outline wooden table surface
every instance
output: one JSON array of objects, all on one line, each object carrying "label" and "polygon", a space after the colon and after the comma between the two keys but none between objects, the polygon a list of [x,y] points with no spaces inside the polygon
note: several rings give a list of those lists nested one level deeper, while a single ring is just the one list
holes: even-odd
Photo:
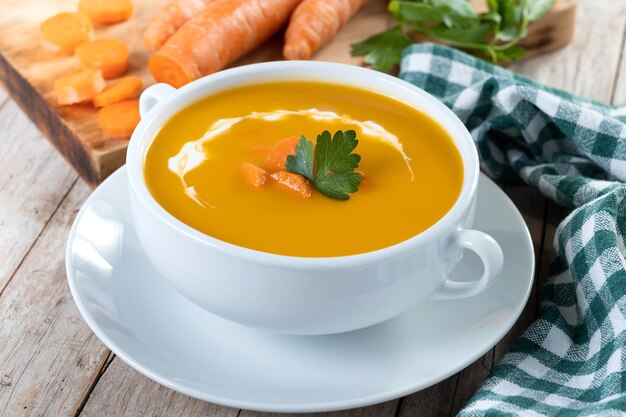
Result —
[{"label": "wooden table surface", "polygon": [[[91,190],[53,148],[4,91],[0,88],[0,416],[206,416],[251,417],[265,414],[222,407],[196,400],[161,386],[136,372],[109,351],[92,333],[82,319],[70,295],[65,273],[64,258],[66,238],[75,215]],[[513,69],[545,83],[607,103],[626,103],[626,0],[580,0],[575,41],[562,50],[515,65]],[[522,212],[532,235],[537,259],[536,284],[527,306],[518,322],[505,338],[483,357],[461,372],[430,388],[403,398],[374,406],[329,414],[341,416],[453,416],[475,391],[514,340],[538,315],[537,285],[546,277],[549,253],[556,226],[565,213],[529,187],[505,187],[506,191]]]}]

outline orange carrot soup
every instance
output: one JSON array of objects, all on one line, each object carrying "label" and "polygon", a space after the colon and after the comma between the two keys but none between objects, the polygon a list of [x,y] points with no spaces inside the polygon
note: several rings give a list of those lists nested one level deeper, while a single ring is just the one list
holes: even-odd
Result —
[{"label": "orange carrot soup", "polygon": [[463,180],[463,163],[459,152],[448,133],[427,115],[395,99],[373,92],[351,87],[311,82],[277,82],[245,86],[220,92],[197,102],[175,114],[157,133],[146,154],[144,173],[149,190],[158,203],[172,215],[193,228],[215,238],[244,247],[276,254],[307,257],[331,257],[358,254],[385,248],[409,239],[433,225],[449,211],[459,196]]}]

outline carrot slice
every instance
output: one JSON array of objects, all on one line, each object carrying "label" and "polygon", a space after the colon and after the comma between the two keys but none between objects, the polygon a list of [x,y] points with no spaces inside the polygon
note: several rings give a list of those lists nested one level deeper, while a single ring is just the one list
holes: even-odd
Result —
[{"label": "carrot slice", "polygon": [[269,168],[273,170],[281,170],[285,169],[286,160],[289,155],[295,155],[297,146],[299,139],[297,136],[292,136],[281,140],[276,143],[271,149],[268,153],[266,158]]},{"label": "carrot slice", "polygon": [[69,55],[73,54],[77,45],[93,38],[93,27],[88,17],[83,14],[77,13],[60,13],[44,21],[40,26],[40,31],[43,45],[45,49],[63,54]]},{"label": "carrot slice", "polygon": [[106,84],[99,69],[86,69],[68,75],[57,80],[54,84],[54,89],[59,105],[66,105],[73,104],[93,99],[96,95],[104,89]]},{"label": "carrot slice", "polygon": [[366,4],[368,0],[304,0],[296,9],[291,17],[285,36],[285,45],[283,51],[284,58],[291,60],[307,59],[323,45],[330,41],[343,25],[361,8]]},{"label": "carrot slice", "polygon": [[311,185],[302,175],[286,171],[279,171],[270,175],[271,177],[279,183],[298,193],[301,197],[306,198],[310,197],[312,193],[312,189]]},{"label": "carrot slice", "polygon": [[146,46],[149,51],[153,52],[159,48],[182,26],[190,19],[202,11],[211,3],[216,0],[169,0],[154,14],[150,22],[143,35],[143,39]]},{"label": "carrot slice", "polygon": [[152,57],[149,62],[149,69],[156,80],[179,87],[205,75],[216,72],[259,45],[280,29],[301,0],[219,0],[212,3],[201,13],[184,24]]},{"label": "carrot slice", "polygon": [[241,166],[241,171],[243,176],[247,183],[257,188],[262,186],[266,184],[268,180],[268,173],[263,169],[253,164],[249,163],[243,163]]},{"label": "carrot slice", "polygon": [[106,87],[103,91],[94,97],[92,101],[95,107],[100,107],[134,97],[140,92],[143,86],[141,79],[133,76],[131,76],[122,78]]},{"label": "carrot slice", "polygon": [[128,67],[128,59],[129,53],[128,48],[122,41],[111,39],[99,39],[80,44],[76,48],[75,53],[83,67],[88,67],[99,68],[102,72],[104,79],[114,78],[123,75],[126,71]]},{"label": "carrot slice", "polygon": [[94,23],[104,25],[117,23],[126,20],[132,15],[133,9],[132,0],[80,0],[78,5],[79,11],[85,13]]},{"label": "carrot slice", "polygon": [[129,99],[104,106],[98,113],[98,119],[99,125],[105,134],[115,139],[129,139],[140,120],[139,105],[139,99]]}]

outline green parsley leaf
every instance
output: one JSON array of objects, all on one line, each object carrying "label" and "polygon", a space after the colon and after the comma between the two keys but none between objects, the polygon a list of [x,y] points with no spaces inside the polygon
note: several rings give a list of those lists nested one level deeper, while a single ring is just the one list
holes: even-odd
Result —
[{"label": "green parsley leaf", "polygon": [[464,17],[469,18],[476,18],[477,15],[470,2],[466,0],[430,0],[429,2],[432,6],[437,7],[446,7],[450,8],[455,15]]},{"label": "green parsley leaf", "polygon": [[286,162],[287,170],[302,175],[310,181],[315,182],[314,171],[314,147],[312,142],[306,139],[306,138],[303,134],[299,140],[296,150],[296,155],[288,155]]},{"label": "green parsley leaf", "polygon": [[499,0],[500,2],[499,8],[502,19],[499,32],[494,35],[496,39],[505,42],[510,42],[521,37],[525,36],[527,21],[525,25],[524,22],[525,18],[523,6],[516,5],[516,1],[504,0]]},{"label": "green parsley leaf", "polygon": [[406,35],[399,25],[386,31],[373,36],[361,42],[352,45],[351,56],[363,56],[366,63],[372,66],[375,70],[382,71],[387,71],[400,63],[403,50],[414,42]]},{"label": "green parsley leaf", "polygon": [[339,200],[347,200],[351,197],[347,194],[358,191],[358,186],[361,182],[362,178],[358,173],[352,172],[344,172],[342,173],[334,173],[316,180],[315,187],[321,192],[327,196]]},{"label": "green parsley leaf", "polygon": [[507,48],[495,51],[496,56],[495,60],[505,62],[512,62],[518,60],[526,54],[526,50],[518,46],[513,45]]},{"label": "green parsley leaf", "polygon": [[450,14],[451,10],[450,8],[445,6],[441,7],[434,7],[428,4],[415,2],[403,1],[391,1],[389,4],[388,9],[396,18],[400,22],[415,22],[419,21],[434,22],[442,22],[446,15]]},{"label": "green parsley leaf", "polygon": [[[296,153],[287,157],[286,170],[303,175],[321,192],[329,197],[340,200],[346,200],[350,198],[349,194],[357,191],[362,179],[361,175],[354,171],[359,165],[361,158],[358,154],[351,153],[358,144],[355,131],[350,130],[346,131],[337,131],[331,139],[330,131],[325,131],[317,136],[317,144],[315,148],[311,142],[302,135],[296,148]],[[317,166],[317,171],[313,172],[314,161]]]},{"label": "green parsley leaf", "polygon": [[386,71],[400,63],[403,49],[412,43],[411,35],[423,34],[439,42],[468,51],[495,62],[502,61],[513,61],[524,55],[523,50],[515,45],[527,35],[528,24],[540,18],[553,7],[555,0],[487,0],[488,12],[477,14],[467,0],[391,0],[388,8],[400,25],[352,45],[352,56],[365,56],[365,62],[377,70]]}]

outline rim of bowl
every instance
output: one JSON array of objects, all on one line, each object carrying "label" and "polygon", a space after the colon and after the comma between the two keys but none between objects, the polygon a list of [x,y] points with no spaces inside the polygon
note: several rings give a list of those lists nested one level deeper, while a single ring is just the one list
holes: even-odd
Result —
[{"label": "rim of bowl", "polygon": [[[142,117],[129,142],[126,159],[130,189],[142,204],[166,226],[210,248],[238,258],[257,263],[295,268],[318,269],[327,269],[345,266],[365,265],[406,254],[427,240],[445,233],[449,226],[457,222],[469,207],[476,192],[479,176],[479,163],[477,150],[469,132],[458,117],[440,101],[425,91],[399,78],[369,69],[348,64],[308,61],[274,61],[247,65],[221,71],[201,78],[173,91],[161,99]],[[326,257],[307,257],[276,254],[244,247],[210,236],[186,224],[171,214],[158,203],[147,188],[143,171],[145,152],[156,134],[145,135],[158,124],[156,130],[177,112],[208,95],[234,87],[278,81],[305,81],[344,85],[365,89],[369,87],[375,92],[404,103],[426,114],[442,126],[449,134],[462,157],[464,178],[460,193],[452,207],[436,222],[423,231],[404,241],[373,251],[349,255]],[[424,108],[405,101],[383,90],[385,85],[391,85],[417,97],[445,115],[449,119],[445,121],[435,117]],[[360,81],[352,83],[334,79],[334,75],[339,72],[353,73]],[[194,91],[203,90],[205,85],[213,86],[211,90],[192,100],[185,99]],[[235,80],[236,85],[220,88],[221,82]],[[297,75],[302,70],[314,72],[314,76]],[[175,105],[166,115],[161,114],[165,106]],[[468,156],[464,157],[460,142],[467,148]],[[451,133],[452,128],[458,130],[460,134]],[[274,74],[287,71],[292,74]],[[381,88],[372,88],[376,84],[380,84]]]}]

